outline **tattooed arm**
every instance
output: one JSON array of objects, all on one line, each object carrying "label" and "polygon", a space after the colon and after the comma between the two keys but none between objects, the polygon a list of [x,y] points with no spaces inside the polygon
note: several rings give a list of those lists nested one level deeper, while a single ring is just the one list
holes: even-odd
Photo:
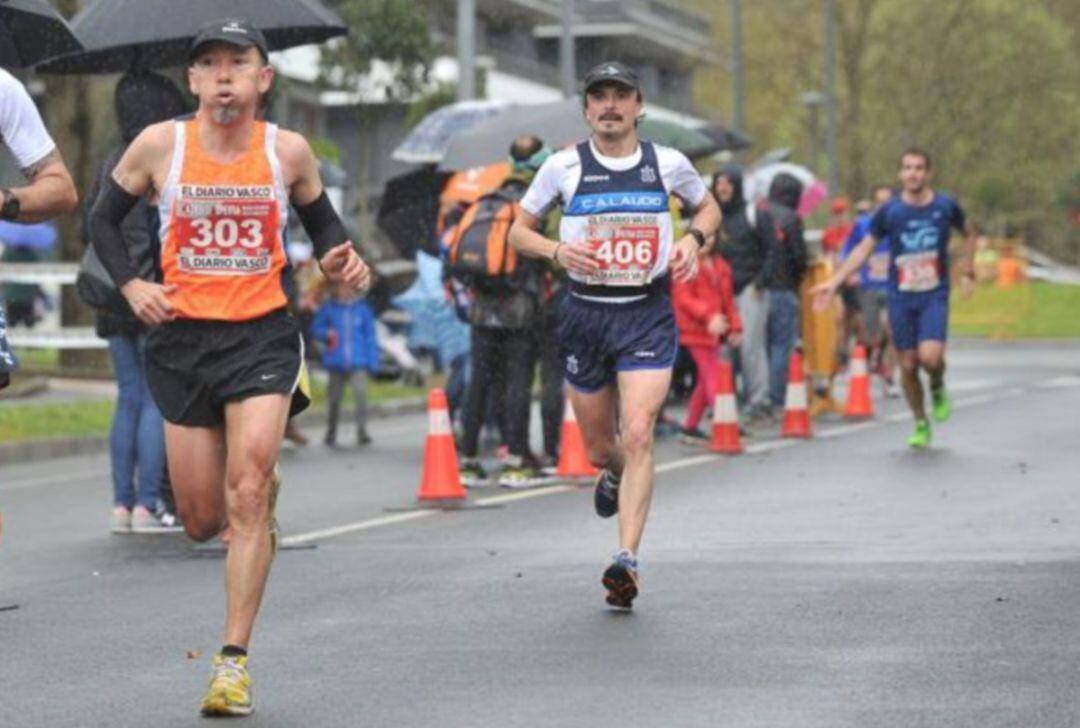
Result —
[{"label": "tattooed arm", "polygon": [[40,222],[73,211],[78,203],[78,198],[72,178],[56,148],[39,161],[22,170],[29,182],[27,186],[19,187],[0,193],[0,207],[6,201],[6,194],[12,194],[18,198],[20,205],[20,212],[16,220],[25,223]]}]

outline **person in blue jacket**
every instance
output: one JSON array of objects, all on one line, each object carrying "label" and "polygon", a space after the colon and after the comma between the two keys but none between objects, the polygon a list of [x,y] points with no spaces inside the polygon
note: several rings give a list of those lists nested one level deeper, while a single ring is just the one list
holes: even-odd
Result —
[{"label": "person in blue jacket", "polygon": [[350,384],[354,395],[358,446],[367,445],[372,441],[367,431],[366,381],[368,372],[376,372],[379,365],[379,351],[373,310],[366,300],[353,294],[341,287],[335,287],[333,294],[317,310],[312,326],[313,338],[324,346],[323,364],[329,375],[327,392],[328,408],[328,426],[324,441],[330,448],[337,445],[337,427],[346,386]]}]

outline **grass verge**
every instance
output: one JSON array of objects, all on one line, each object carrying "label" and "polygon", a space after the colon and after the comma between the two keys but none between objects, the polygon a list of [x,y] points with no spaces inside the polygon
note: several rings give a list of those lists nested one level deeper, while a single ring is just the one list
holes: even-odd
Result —
[{"label": "grass verge", "polygon": [[1080,337],[1080,286],[1033,282],[1007,289],[980,286],[969,300],[964,300],[958,295],[954,295],[951,304],[950,333],[999,340],[1042,339],[1071,339]]},{"label": "grass verge", "polygon": [[[91,399],[71,402],[20,403],[12,402],[0,405],[0,444],[46,439],[96,437],[103,437],[108,434],[115,404],[112,400]],[[397,399],[422,397],[428,392],[426,388],[406,387],[394,382],[369,381],[367,390],[369,406]],[[318,408],[325,404],[325,383],[313,380],[313,407]],[[347,412],[351,412],[352,402],[351,392],[347,392],[344,407]],[[437,386],[439,382],[433,381],[431,386]]]}]

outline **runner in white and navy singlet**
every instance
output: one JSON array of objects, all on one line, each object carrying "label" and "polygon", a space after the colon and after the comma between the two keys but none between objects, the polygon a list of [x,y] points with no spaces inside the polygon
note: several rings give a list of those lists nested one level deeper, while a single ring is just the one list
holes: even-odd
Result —
[{"label": "runner in white and navy singlet", "polygon": [[560,316],[559,337],[566,378],[578,391],[593,392],[614,382],[618,370],[671,368],[678,348],[677,333],[668,294],[669,280],[668,268],[674,237],[668,197],[676,194],[692,207],[701,203],[708,191],[697,173],[681,153],[643,141],[632,157],[614,159],[599,157],[590,141],[553,156],[540,172],[522,203],[523,210],[541,218],[558,200],[565,200],[559,238],[572,246],[593,246],[600,268],[591,276],[570,271],[572,295],[567,298]]},{"label": "runner in white and navy singlet", "polygon": [[[585,76],[585,118],[594,132],[591,139],[553,155],[539,171],[521,204],[523,210],[511,232],[511,241],[522,254],[549,258],[568,271],[571,291],[560,308],[557,335],[571,402],[591,461],[602,469],[595,491],[595,509],[602,518],[619,514],[619,550],[602,578],[609,605],[629,609],[638,592],[637,553],[651,501],[653,486],[653,429],[670,384],[679,339],[668,291],[671,279],[686,280],[697,274],[698,255],[719,226],[720,213],[697,172],[681,152],[638,139],[636,129],[644,100],[635,72],[620,63],[605,63]],[[559,241],[547,240],[538,231],[541,219],[557,204],[563,207]],[[675,196],[694,214],[688,233],[677,239],[670,206]]]}]

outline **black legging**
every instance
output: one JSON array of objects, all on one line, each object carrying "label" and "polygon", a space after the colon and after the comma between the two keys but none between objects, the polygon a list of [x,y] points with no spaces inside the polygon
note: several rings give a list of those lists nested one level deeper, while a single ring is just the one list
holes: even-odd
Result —
[{"label": "black legging", "polygon": [[544,454],[552,458],[558,458],[565,402],[563,368],[563,362],[560,356],[556,333],[557,321],[553,311],[546,311],[542,314],[538,338],[538,356],[540,364],[541,395],[541,414]]},{"label": "black legging", "polygon": [[533,376],[536,360],[536,349],[533,331],[525,329],[505,329],[473,327],[471,334],[472,371],[464,405],[464,429],[462,441],[462,456],[474,459],[478,453],[478,439],[484,417],[486,400],[489,394],[503,397],[505,430],[502,435],[511,455],[524,456],[528,449],[528,430]]}]

